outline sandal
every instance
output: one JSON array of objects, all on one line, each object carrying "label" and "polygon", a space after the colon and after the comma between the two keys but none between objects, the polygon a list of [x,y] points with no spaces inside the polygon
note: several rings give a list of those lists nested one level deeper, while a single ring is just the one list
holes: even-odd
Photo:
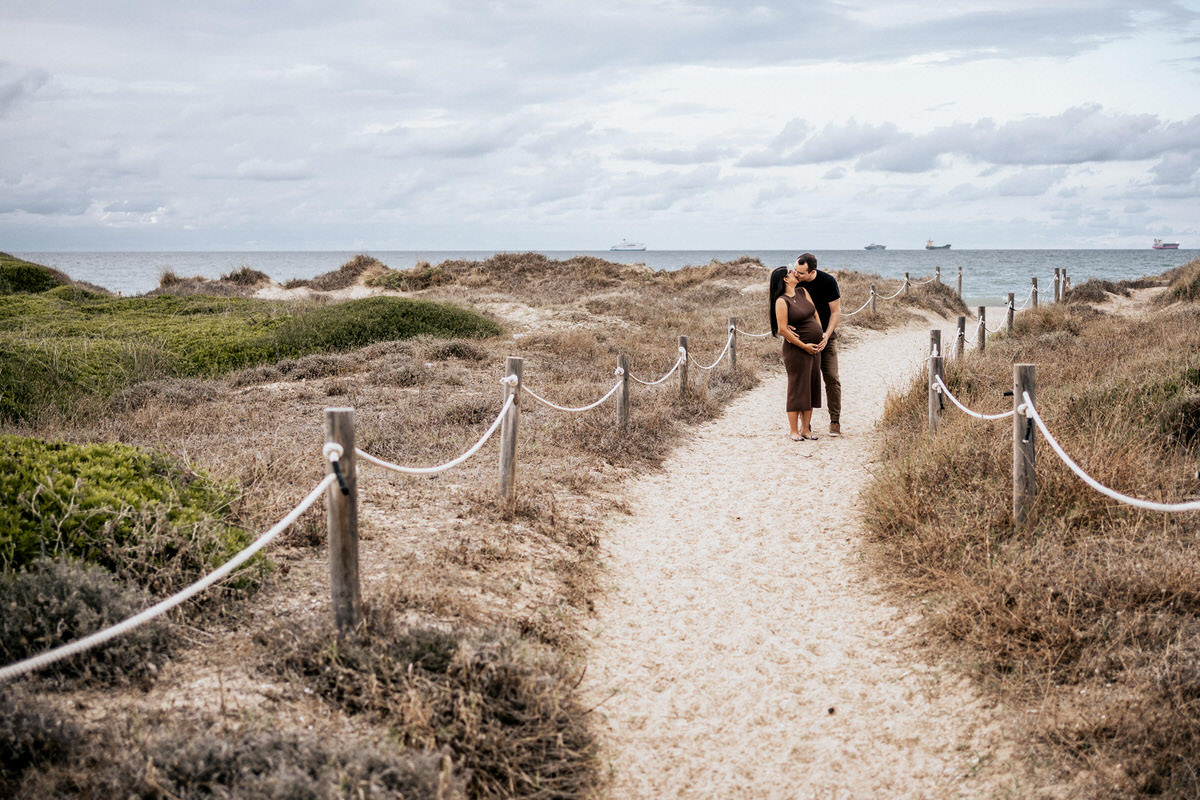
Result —
[{"label": "sandal", "polygon": [[802,441],[806,438],[802,435],[798,434],[789,434],[789,439],[792,441]]},{"label": "sandal", "polygon": [[800,438],[815,441],[820,437],[814,434],[810,433],[808,434],[802,434]]}]

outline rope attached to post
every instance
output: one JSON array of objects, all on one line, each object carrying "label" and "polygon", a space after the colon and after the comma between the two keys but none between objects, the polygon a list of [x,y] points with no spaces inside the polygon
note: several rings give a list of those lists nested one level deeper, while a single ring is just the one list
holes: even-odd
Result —
[{"label": "rope attached to post", "polygon": [[630,378],[642,385],[651,386],[659,384],[663,382],[669,378],[683,362],[686,355],[684,348],[679,347],[679,357],[675,363],[665,375],[654,381],[645,381],[636,377],[632,373],[628,374]]},{"label": "rope attached to post", "polygon": [[[355,447],[355,453],[363,459],[373,464],[398,473],[423,475],[436,474],[447,470],[465,461],[475,454],[490,438],[500,426],[506,413],[515,401],[514,395],[508,395],[497,417],[479,440],[463,454],[450,461],[440,465],[431,467],[405,467],[383,460]],[[500,380],[502,384],[509,385],[516,384],[515,380],[509,381],[510,377],[515,379],[516,376],[508,376]]]},{"label": "rope attached to post", "polygon": [[159,616],[223,579],[271,542],[319,499],[326,490],[336,479],[334,474],[327,474],[299,504],[273,527],[221,566],[191,585],[134,616],[85,637],[0,669],[0,683],[88,650],[123,634]]},{"label": "rope attached to post", "polygon": [[1117,501],[1143,509],[1168,513],[1200,510],[1200,500],[1178,503],[1160,503],[1137,498],[1126,495],[1104,486],[1086,473],[1066,453],[1049,431],[1027,392],[1022,392],[1023,403],[1016,410],[1035,423],[1059,458],[1081,479],[1093,489]]},{"label": "rope attached to post", "polygon": [[936,387],[938,392],[951,400],[952,403],[969,416],[986,420],[994,420],[1006,418],[1013,416],[1015,411],[1011,409],[1005,412],[994,414],[986,414],[974,411],[970,409],[960,402],[951,392],[943,381],[939,374],[935,379]]}]

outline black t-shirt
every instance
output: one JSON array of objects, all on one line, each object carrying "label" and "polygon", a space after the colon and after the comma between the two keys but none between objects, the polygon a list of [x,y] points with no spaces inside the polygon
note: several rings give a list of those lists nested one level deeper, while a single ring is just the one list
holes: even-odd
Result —
[{"label": "black t-shirt", "polygon": [[836,279],[830,274],[817,269],[815,279],[801,284],[807,291],[815,306],[823,329],[828,327],[831,312],[830,307],[831,302],[840,299],[840,291]]}]

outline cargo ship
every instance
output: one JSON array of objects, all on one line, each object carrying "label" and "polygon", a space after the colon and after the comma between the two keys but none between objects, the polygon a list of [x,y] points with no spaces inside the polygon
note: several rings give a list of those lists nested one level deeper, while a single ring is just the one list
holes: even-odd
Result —
[{"label": "cargo ship", "polygon": [[1179,249],[1179,242],[1165,242],[1161,239],[1155,238],[1153,243],[1152,248],[1158,250],[1175,250]]},{"label": "cargo ship", "polygon": [[886,250],[886,245],[872,243],[864,247],[865,250]]},{"label": "cargo ship", "polygon": [[933,241],[934,240],[930,239],[926,241],[925,250],[931,250],[948,249],[952,248],[950,244],[938,245],[934,245]]}]

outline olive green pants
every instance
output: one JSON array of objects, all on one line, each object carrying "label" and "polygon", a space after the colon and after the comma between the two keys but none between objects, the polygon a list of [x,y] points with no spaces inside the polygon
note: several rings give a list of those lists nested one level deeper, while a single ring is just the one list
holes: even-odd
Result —
[{"label": "olive green pants", "polygon": [[831,423],[840,423],[841,395],[841,387],[838,372],[838,361],[837,357],[838,349],[836,331],[828,341],[826,346],[821,352],[821,373],[825,388],[826,405]]}]

